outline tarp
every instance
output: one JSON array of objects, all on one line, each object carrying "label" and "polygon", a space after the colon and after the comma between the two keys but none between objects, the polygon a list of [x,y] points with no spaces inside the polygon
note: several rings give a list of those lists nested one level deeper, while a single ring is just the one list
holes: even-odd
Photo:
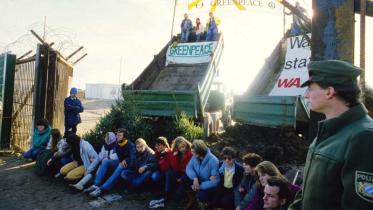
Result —
[{"label": "tarp", "polygon": [[190,64],[209,63],[211,59],[212,55],[213,51],[214,52],[217,45],[217,42],[196,42],[192,43],[178,43],[176,46],[172,45],[168,48],[166,56],[166,66],[169,64]]},{"label": "tarp", "polygon": [[280,76],[277,80],[274,86],[269,95],[272,96],[292,96],[303,95],[306,89],[299,86],[304,82],[308,80],[308,76],[307,65],[310,60],[311,52],[310,45],[306,39],[301,35],[298,36],[290,37],[287,40],[287,50],[283,69]]}]

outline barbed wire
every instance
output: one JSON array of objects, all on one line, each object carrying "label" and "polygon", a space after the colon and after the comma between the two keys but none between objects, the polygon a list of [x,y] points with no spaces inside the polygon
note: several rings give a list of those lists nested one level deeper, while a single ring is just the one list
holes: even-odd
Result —
[{"label": "barbed wire", "polygon": [[[15,54],[19,56],[31,50],[35,53],[36,51],[36,47],[40,42],[31,34],[30,30],[34,31],[42,37],[46,43],[50,43],[54,42],[52,48],[58,51],[65,56],[70,54],[82,45],[75,42],[77,36],[76,33],[67,28],[59,27],[61,28],[56,28],[49,26],[45,26],[45,35],[44,32],[44,22],[34,22],[28,26],[26,33],[21,35],[13,41],[9,43],[0,42],[0,54],[8,52]],[[84,49],[77,53],[73,58],[78,58],[85,53]]]}]

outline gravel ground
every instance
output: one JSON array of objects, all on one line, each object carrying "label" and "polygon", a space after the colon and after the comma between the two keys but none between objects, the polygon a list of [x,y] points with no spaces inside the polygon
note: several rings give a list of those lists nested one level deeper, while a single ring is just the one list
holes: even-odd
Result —
[{"label": "gravel ground", "polygon": [[[54,210],[58,209],[83,210],[93,209],[126,210],[137,210],[148,209],[146,206],[150,199],[154,198],[154,194],[147,192],[140,194],[127,195],[121,194],[124,197],[120,200],[104,204],[98,208],[93,208],[89,203],[93,201],[89,196],[84,193],[74,191],[68,187],[68,183],[52,177],[40,177],[36,175],[33,170],[34,163],[24,160],[20,154],[11,154],[5,155],[0,152],[0,210]],[[82,122],[78,127],[78,133],[82,135],[94,127],[99,118],[109,111],[113,100],[82,100],[85,111],[81,114]],[[164,209],[178,209],[177,202],[171,202]]]}]

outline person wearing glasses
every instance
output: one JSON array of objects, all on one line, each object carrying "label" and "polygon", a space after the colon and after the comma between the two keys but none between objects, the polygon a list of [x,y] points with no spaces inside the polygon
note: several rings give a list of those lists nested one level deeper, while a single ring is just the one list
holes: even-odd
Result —
[{"label": "person wearing glasses", "polygon": [[218,192],[215,194],[214,203],[214,207],[218,208],[222,208],[224,210],[230,210],[235,208],[235,206],[239,205],[240,200],[236,200],[234,195],[234,191],[238,188],[243,175],[244,170],[242,166],[236,161],[236,157],[237,151],[230,147],[224,147],[221,153],[221,156],[223,160],[220,164],[219,173],[221,181]]}]

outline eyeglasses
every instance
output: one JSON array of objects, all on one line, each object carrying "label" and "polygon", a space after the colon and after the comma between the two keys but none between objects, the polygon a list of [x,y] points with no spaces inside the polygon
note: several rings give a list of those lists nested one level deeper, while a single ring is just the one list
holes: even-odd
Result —
[{"label": "eyeglasses", "polygon": [[227,157],[223,157],[223,160],[228,160],[229,161],[233,158],[231,157],[225,156]]}]

